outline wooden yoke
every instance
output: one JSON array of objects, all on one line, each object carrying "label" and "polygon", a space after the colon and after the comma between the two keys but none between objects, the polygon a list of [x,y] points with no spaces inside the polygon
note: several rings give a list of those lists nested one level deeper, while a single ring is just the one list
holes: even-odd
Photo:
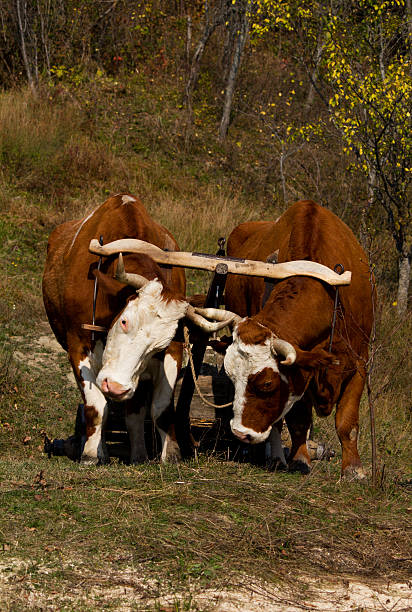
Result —
[{"label": "wooden yoke", "polygon": [[303,260],[279,263],[274,264],[260,261],[246,260],[222,256],[210,255],[193,252],[179,252],[164,251],[155,245],[136,239],[120,239],[104,245],[100,245],[98,239],[92,239],[89,246],[89,251],[100,256],[108,256],[122,252],[141,253],[150,256],[155,262],[179,267],[185,267],[210,271],[214,271],[219,263],[227,264],[228,273],[279,279],[283,279],[293,276],[307,276],[318,279],[332,286],[350,285],[351,280],[351,271],[346,271],[340,275],[329,268],[316,262]]}]

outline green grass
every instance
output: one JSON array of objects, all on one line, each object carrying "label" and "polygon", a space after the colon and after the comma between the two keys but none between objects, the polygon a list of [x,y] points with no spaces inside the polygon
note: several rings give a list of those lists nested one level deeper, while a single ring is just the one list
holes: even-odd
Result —
[{"label": "green grass", "polygon": [[[308,478],[287,474],[274,475],[245,464],[222,463],[212,459],[176,466],[147,465],[133,468],[120,465],[86,469],[62,459],[46,460],[36,456],[11,466],[9,461],[0,462],[3,563],[18,558],[24,563],[24,576],[34,583],[42,601],[47,602],[53,590],[73,589],[85,570],[98,585],[101,575],[106,581],[122,569],[139,568],[139,576],[160,586],[148,589],[147,599],[169,593],[179,594],[208,587],[229,588],[235,576],[244,575],[277,583],[298,567],[306,574],[321,577],[331,573],[356,575],[365,579],[381,576],[388,580],[407,577],[408,540],[405,536],[404,510],[408,495],[400,488],[373,490],[355,483],[337,482],[337,464],[330,473],[321,466]],[[26,584],[16,586],[15,600],[24,592]],[[38,483],[40,470],[42,483]]]},{"label": "green grass", "polygon": [[[79,393],[69,382],[67,357],[40,346],[37,339],[49,332],[41,300],[41,279],[48,234],[59,222],[83,216],[112,193],[124,190],[139,195],[154,218],[173,232],[182,249],[215,252],[219,236],[226,236],[237,223],[252,218],[275,218],[284,206],[277,191],[273,155],[255,123],[243,119],[232,126],[232,137],[224,144],[216,143],[214,115],[199,109],[191,138],[186,142],[176,80],[165,77],[162,91],[141,75],[120,84],[109,78],[95,79],[70,91],[47,90],[34,101],[26,91],[0,93],[1,172],[0,177],[0,260],[3,272],[0,291],[0,609],[114,610],[130,604],[131,609],[178,610],[206,609],[196,603],[196,596],[207,588],[229,589],[251,580],[266,580],[268,585],[291,585],[290,596],[296,602],[308,586],[291,577],[356,576],[364,581],[405,579],[408,575],[410,512],[410,450],[411,420],[409,390],[411,322],[397,318],[391,305],[394,280],[387,239],[382,235],[383,258],[376,270],[380,301],[372,397],[377,417],[378,486],[339,481],[340,452],[332,418],[315,420],[315,435],[337,451],[331,462],[316,462],[309,477],[286,473],[272,473],[246,463],[228,462],[214,455],[200,455],[199,461],[169,466],[152,463],[132,468],[118,463],[87,469],[64,458],[46,459],[43,453],[43,434],[63,439],[72,433]],[[369,408],[365,396],[361,403],[360,450],[365,467],[370,470]],[[188,294],[206,291],[208,275],[190,272],[188,276]],[[324,168],[334,165],[334,186],[349,179],[330,151]],[[302,193],[304,181],[296,165],[296,196]],[[325,182],[322,188],[332,202],[335,192]],[[168,608],[162,604],[165,593],[175,598]]]},{"label": "green grass", "polygon": [[[199,460],[177,465],[161,465],[156,462],[134,467],[113,462],[107,466],[85,468],[64,458],[46,459],[43,453],[43,431],[51,437],[65,437],[73,432],[77,392],[64,377],[69,367],[64,357],[49,356],[51,365],[47,367],[31,362],[21,364],[12,358],[11,350],[24,347],[20,338],[13,347],[3,344],[0,393],[0,564],[6,580],[3,590],[8,609],[19,609],[29,597],[33,606],[91,610],[103,599],[105,609],[118,609],[133,593],[135,609],[158,609],[164,595],[175,595],[177,610],[197,609],[196,596],[206,589],[231,590],[243,575],[275,585],[287,582],[291,571],[317,580],[334,576],[354,576],[363,581],[407,579],[410,544],[410,496],[405,482],[407,474],[407,458],[403,442],[401,454],[382,455],[389,434],[379,435],[381,467],[386,460],[386,474],[379,488],[339,480],[340,452],[329,462],[315,462],[310,476],[285,473],[270,473],[251,464],[228,462],[211,455],[200,455]],[[317,436],[338,449],[332,419],[316,421]],[[361,446],[364,464],[369,467],[368,422],[363,410],[361,433]],[[35,352],[34,335],[23,340],[29,354]],[[295,597],[306,589],[304,582],[293,591]],[[390,435],[395,437],[400,423],[394,423]]]}]

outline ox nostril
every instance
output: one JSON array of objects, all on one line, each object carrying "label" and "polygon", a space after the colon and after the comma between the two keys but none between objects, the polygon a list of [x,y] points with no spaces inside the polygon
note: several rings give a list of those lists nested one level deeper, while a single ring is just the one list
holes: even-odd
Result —
[{"label": "ox nostril", "polygon": [[107,394],[114,398],[120,398],[128,393],[130,389],[126,388],[122,385],[114,381],[110,381],[107,379],[105,379],[102,384],[102,391]]},{"label": "ox nostril", "polygon": [[243,433],[235,429],[232,429],[233,434],[240,440],[243,442],[251,443],[252,437],[248,434]]}]

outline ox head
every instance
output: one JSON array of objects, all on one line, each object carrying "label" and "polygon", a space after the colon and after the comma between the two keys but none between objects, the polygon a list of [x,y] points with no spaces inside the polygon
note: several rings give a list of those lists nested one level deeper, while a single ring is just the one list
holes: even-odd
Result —
[{"label": "ox head", "polygon": [[227,350],[224,362],[224,366],[235,387],[233,410],[234,415],[231,421],[232,432],[243,442],[260,443],[267,439],[274,423],[284,416],[305,391],[309,377],[302,374],[302,368],[307,372],[323,363],[330,363],[331,356],[324,351],[303,351],[289,343],[276,337],[269,328],[252,319],[243,319],[238,321],[233,332],[233,342]]},{"label": "ox head", "polygon": [[129,274],[125,272],[121,253],[115,278],[119,281],[137,288],[137,296],[130,300],[114,322],[109,332],[102,360],[102,367],[97,377],[97,384],[104,394],[117,401],[130,400],[136,389],[140,378],[152,356],[168,347],[176,332],[179,320],[185,317],[201,327],[205,331],[211,333],[223,327],[230,321],[210,322],[202,316],[184,299],[175,295],[157,278],[149,281],[144,277],[137,274]]}]

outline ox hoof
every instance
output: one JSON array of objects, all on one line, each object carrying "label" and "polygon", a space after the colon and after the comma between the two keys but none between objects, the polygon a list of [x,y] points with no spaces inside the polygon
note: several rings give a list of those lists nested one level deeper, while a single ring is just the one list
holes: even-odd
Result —
[{"label": "ox hoof", "polygon": [[367,473],[365,471],[362,466],[349,466],[343,471],[342,478],[348,481],[353,481],[366,482],[367,477]]},{"label": "ox hoof", "polygon": [[148,462],[148,455],[146,454],[141,454],[143,455],[138,455],[134,457],[130,457],[130,463],[131,465],[135,465],[142,464]]},{"label": "ox hoof", "polygon": [[166,439],[165,444],[162,451],[161,458],[162,463],[179,463],[182,459],[182,455],[178,444],[175,440],[168,438],[170,439]]},{"label": "ox hoof", "polygon": [[268,471],[272,472],[277,471],[285,471],[288,469],[287,465],[281,458],[277,457],[273,458],[271,458],[267,459],[266,463],[266,467]]},{"label": "ox hoof", "polygon": [[110,463],[110,459],[109,455],[98,456],[98,457],[88,455],[88,454],[83,453],[81,457],[80,462],[82,465],[102,465]]},{"label": "ox hoof", "polygon": [[82,465],[88,466],[91,465],[96,465],[99,463],[99,459],[98,457],[94,457],[89,455],[84,454],[81,456],[80,463]]},{"label": "ox hoof", "polygon": [[162,463],[171,463],[176,464],[181,462],[182,458],[182,457],[179,450],[178,452],[174,453],[168,453],[164,458],[162,455]]},{"label": "ox hoof", "polygon": [[310,474],[311,468],[306,462],[299,460],[292,460],[288,465],[288,471],[291,472],[299,472],[304,475]]}]

